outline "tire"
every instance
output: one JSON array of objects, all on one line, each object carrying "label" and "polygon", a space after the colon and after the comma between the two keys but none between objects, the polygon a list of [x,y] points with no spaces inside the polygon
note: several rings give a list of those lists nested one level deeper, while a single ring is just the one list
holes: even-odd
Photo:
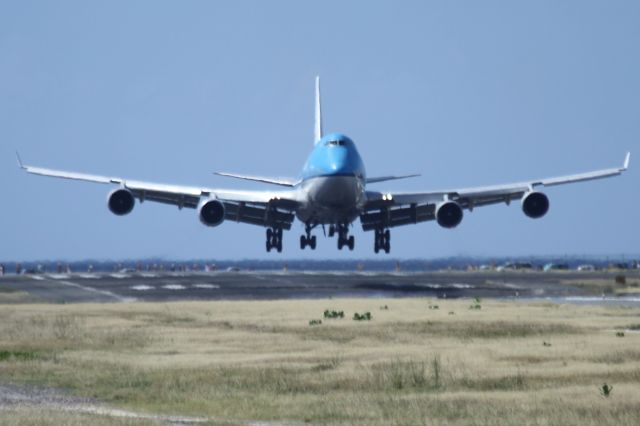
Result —
[{"label": "tire", "polygon": [[300,249],[303,250],[305,249],[306,245],[306,238],[303,234],[300,238]]},{"label": "tire", "polygon": [[348,242],[348,246],[350,251],[352,251],[354,248],[355,243],[355,239],[353,235],[349,237]]},{"label": "tire", "polygon": [[311,237],[310,244],[310,248],[313,250],[317,249],[316,248],[316,246],[317,240],[315,235]]}]

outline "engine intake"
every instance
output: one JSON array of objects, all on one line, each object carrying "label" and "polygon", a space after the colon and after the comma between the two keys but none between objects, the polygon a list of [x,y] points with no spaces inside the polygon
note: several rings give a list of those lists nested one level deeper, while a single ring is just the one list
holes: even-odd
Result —
[{"label": "engine intake", "polygon": [[538,192],[530,192],[525,194],[522,200],[522,210],[528,217],[536,219],[544,216],[548,212],[549,208],[549,202],[548,198],[544,193]]},{"label": "engine intake", "polygon": [[448,228],[453,228],[460,224],[463,218],[463,213],[462,209],[458,203],[451,201],[447,201],[437,206],[435,214],[437,222],[441,227]]},{"label": "engine intake", "polygon": [[223,203],[219,201],[214,199],[209,200],[204,202],[199,206],[199,218],[202,223],[207,226],[214,227],[220,225],[224,221],[225,213],[225,208]]},{"label": "engine intake", "polygon": [[113,191],[109,194],[108,199],[108,207],[111,212],[116,215],[121,216],[128,214],[132,211],[135,203],[135,200],[133,195],[129,190],[122,188]]}]

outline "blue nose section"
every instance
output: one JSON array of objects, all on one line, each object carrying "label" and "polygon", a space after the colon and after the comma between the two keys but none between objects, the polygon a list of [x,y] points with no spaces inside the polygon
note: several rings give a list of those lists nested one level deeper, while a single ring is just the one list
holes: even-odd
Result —
[{"label": "blue nose section", "polygon": [[303,180],[315,177],[326,176],[357,176],[361,178],[365,177],[364,165],[353,142],[344,135],[336,134],[326,135],[320,142],[319,140],[308,159],[303,170],[302,176]]},{"label": "blue nose section", "polygon": [[349,160],[349,153],[347,149],[343,147],[336,147],[328,150],[328,159],[327,163],[328,169],[326,172],[339,175],[346,174],[350,174],[354,172],[353,168]]}]

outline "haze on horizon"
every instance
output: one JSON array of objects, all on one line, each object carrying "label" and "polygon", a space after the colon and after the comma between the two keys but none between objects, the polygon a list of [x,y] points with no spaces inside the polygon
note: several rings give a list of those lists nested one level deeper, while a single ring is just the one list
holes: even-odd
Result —
[{"label": "haze on horizon", "polygon": [[[268,259],[442,258],[447,256],[612,255],[640,253],[638,166],[640,155],[640,54],[640,3],[629,1],[611,3],[591,1],[517,3],[491,2],[374,2],[362,4],[239,1],[228,4],[199,1],[183,3],[150,0],[137,2],[5,2],[0,5],[0,183],[3,199],[0,226],[0,260],[165,258]],[[373,235],[355,224],[356,250],[338,252],[333,239],[318,238],[317,251],[300,251],[297,243],[304,226],[298,222],[285,234],[283,254],[264,252],[264,228],[226,222],[214,229],[203,227],[194,210],[144,203],[126,217],[115,217],[106,208],[107,186],[28,176],[16,167],[14,149],[19,150],[25,162],[40,166],[178,184],[260,189],[265,186],[212,176],[213,171],[296,177],[313,144],[313,76],[322,76],[324,131],[340,131],[354,139],[371,175],[422,173],[421,178],[371,185],[378,189],[426,190],[494,184],[620,166],[627,151],[632,151],[630,170],[620,177],[544,190],[552,204],[548,215],[539,220],[527,219],[516,202],[466,212],[461,226],[449,231],[432,222],[394,229],[391,255],[373,255]]]}]

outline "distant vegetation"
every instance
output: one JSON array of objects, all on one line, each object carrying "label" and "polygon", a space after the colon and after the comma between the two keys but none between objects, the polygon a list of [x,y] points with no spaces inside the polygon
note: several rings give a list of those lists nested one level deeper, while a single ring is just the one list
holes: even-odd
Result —
[{"label": "distant vegetation", "polygon": [[155,258],[141,259],[126,259],[114,261],[94,260],[71,261],[61,260],[46,260],[19,262],[11,260],[0,261],[0,265],[4,265],[5,273],[14,273],[19,266],[20,271],[62,273],[68,269],[73,272],[112,272],[121,270],[144,271],[154,270],[175,271],[193,270],[198,271],[214,268],[218,270],[236,269],[243,270],[279,270],[300,271],[304,270],[359,271],[423,271],[485,269],[489,270],[504,269],[541,269],[546,265],[564,266],[574,270],[580,267],[589,267],[595,269],[619,269],[637,268],[640,258],[628,260],[620,259],[580,257],[524,257],[520,258],[486,257],[455,257],[435,259],[411,259],[399,261],[395,259],[381,260],[296,260],[282,259],[229,261],[212,259],[175,260]]}]

